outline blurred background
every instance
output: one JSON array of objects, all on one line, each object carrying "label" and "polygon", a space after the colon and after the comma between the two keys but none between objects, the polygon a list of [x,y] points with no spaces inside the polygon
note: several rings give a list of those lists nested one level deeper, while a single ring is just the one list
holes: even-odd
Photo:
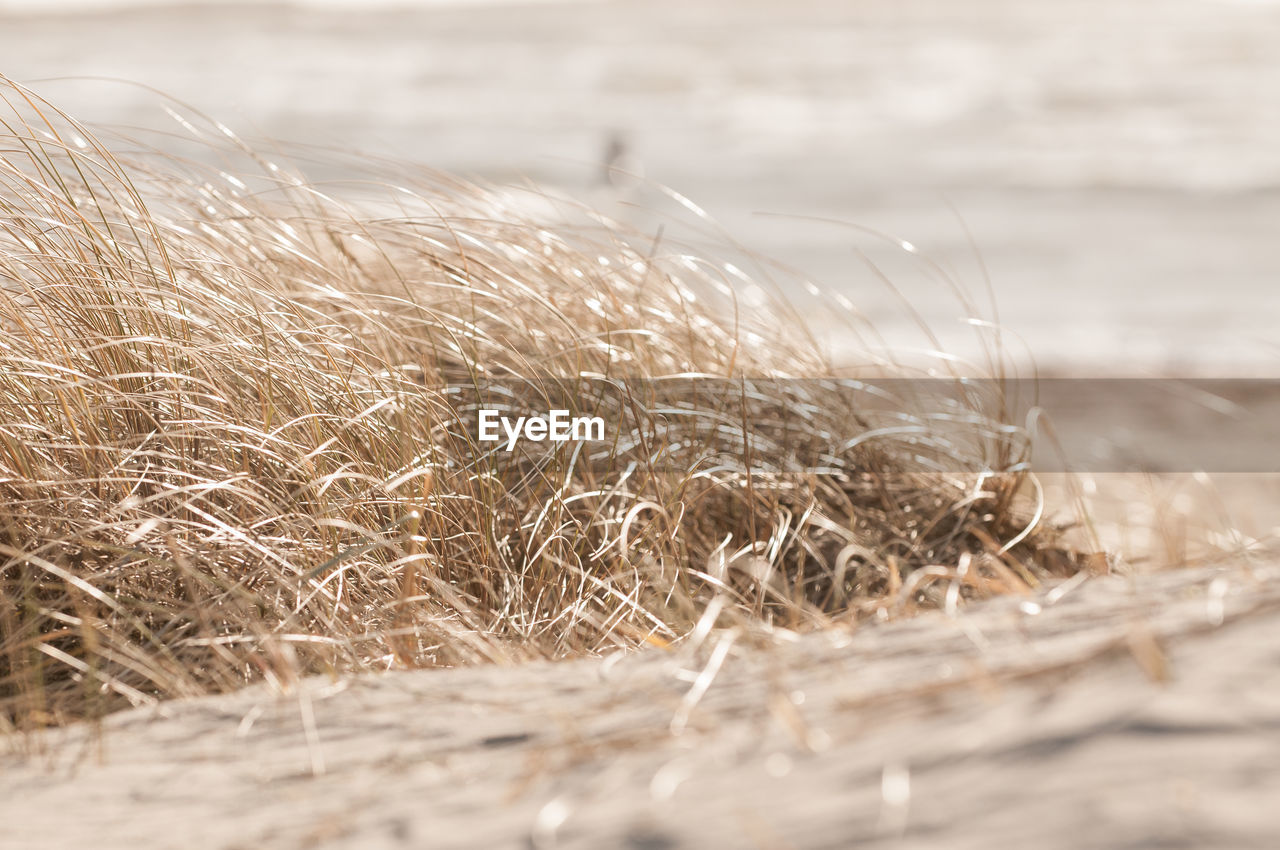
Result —
[{"label": "blurred background", "polygon": [[[0,0],[0,70],[88,122],[122,127],[173,128],[156,94],[142,87],[70,77],[111,77],[149,85],[205,111],[250,139],[270,138],[406,158],[435,168],[500,181],[531,179],[605,207],[632,209],[661,201],[652,184],[668,185],[692,199],[745,245],[792,267],[866,313],[893,346],[927,345],[900,300],[864,262],[875,261],[954,354],[976,352],[959,304],[929,265],[934,261],[1006,329],[1012,350],[1024,343],[1042,370],[1057,374],[1214,376],[1280,373],[1280,2],[1233,0],[568,0],[306,0],[195,5],[101,0]],[[788,277],[791,293],[838,352],[845,340],[803,285]],[[928,262],[864,228],[910,241]],[[644,175],[645,184],[608,171],[609,166]]]}]

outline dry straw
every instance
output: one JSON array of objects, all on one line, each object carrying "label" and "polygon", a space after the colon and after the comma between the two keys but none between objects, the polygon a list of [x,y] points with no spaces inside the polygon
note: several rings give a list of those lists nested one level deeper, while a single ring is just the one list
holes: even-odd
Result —
[{"label": "dry straw", "polygon": [[[181,119],[202,155],[198,162],[124,141],[110,152],[97,136],[20,85],[0,81],[0,456],[0,724],[26,729],[100,714],[116,707],[322,672],[551,658],[685,640],[705,616],[755,632],[820,627],[1023,588],[1067,564],[1020,495],[1027,489],[1023,434],[1004,425],[1002,399],[985,397],[933,414],[900,403],[860,408],[868,393],[834,389],[834,370],[781,304],[768,305],[758,326],[735,315],[732,294],[743,273],[530,192],[540,207],[506,193],[389,164],[339,199],[258,154],[208,120]],[[469,426],[482,399],[533,412],[567,396],[611,423],[604,444],[544,444],[505,456],[475,443]]]}]

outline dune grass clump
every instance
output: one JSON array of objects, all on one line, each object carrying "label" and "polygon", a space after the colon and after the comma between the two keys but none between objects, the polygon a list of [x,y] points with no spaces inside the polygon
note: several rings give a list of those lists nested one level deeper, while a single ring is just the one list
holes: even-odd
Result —
[{"label": "dune grass clump", "polygon": [[[98,715],[116,707],[322,672],[560,657],[684,640],[704,616],[749,628],[811,628],[1022,588],[1068,565],[1023,500],[1026,436],[1001,420],[999,399],[971,400],[957,410],[912,410],[868,384],[849,388],[780,304],[754,322],[732,312],[736,271],[600,219],[553,215],[494,190],[402,168],[395,184],[364,181],[346,202],[226,136],[200,144],[249,166],[238,172],[140,148],[111,152],[96,136],[25,88],[0,81],[0,528],[0,723],[24,729]],[[513,453],[475,439],[477,409],[542,412],[565,403],[608,422],[604,441],[526,444]],[[188,123],[192,139],[220,128]]]}]

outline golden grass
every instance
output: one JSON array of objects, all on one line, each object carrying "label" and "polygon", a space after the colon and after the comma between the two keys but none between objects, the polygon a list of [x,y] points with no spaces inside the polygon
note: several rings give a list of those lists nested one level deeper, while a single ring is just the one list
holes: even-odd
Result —
[{"label": "golden grass", "polygon": [[[164,698],[235,689],[262,677],[285,682],[305,673],[559,657],[680,641],[727,623],[759,631],[812,628],[1022,588],[1071,565],[1020,499],[1026,474],[1026,435],[1005,425],[1001,399],[975,399],[961,412],[860,408],[865,397],[817,380],[837,374],[781,303],[737,319],[724,266],[575,209],[559,216],[533,211],[500,192],[398,166],[395,185],[365,181],[362,202],[342,202],[226,135],[200,143],[257,169],[234,172],[138,149],[113,153],[96,136],[26,89],[0,79],[0,438],[0,723],[28,729]],[[610,422],[606,444],[530,444],[509,456],[473,441],[476,404],[496,399],[513,412],[542,412],[558,397]],[[193,138],[218,134],[218,125],[191,123]]]}]

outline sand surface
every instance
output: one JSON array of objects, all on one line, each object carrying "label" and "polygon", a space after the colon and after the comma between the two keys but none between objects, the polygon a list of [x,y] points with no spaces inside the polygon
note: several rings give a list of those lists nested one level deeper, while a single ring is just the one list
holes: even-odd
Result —
[{"label": "sand surface", "polygon": [[717,634],[698,648],[505,669],[402,672],[340,680],[308,679],[284,694],[260,686],[233,695],[168,703],[109,716],[98,730],[83,725],[0,743],[0,847],[180,847],[184,848],[401,847],[848,847],[857,844],[933,847],[1273,847],[1280,831],[1274,800],[1280,792],[1280,568],[1234,564],[1134,577],[1076,579],[1023,599],[1005,598],[964,609],[759,646]]}]

